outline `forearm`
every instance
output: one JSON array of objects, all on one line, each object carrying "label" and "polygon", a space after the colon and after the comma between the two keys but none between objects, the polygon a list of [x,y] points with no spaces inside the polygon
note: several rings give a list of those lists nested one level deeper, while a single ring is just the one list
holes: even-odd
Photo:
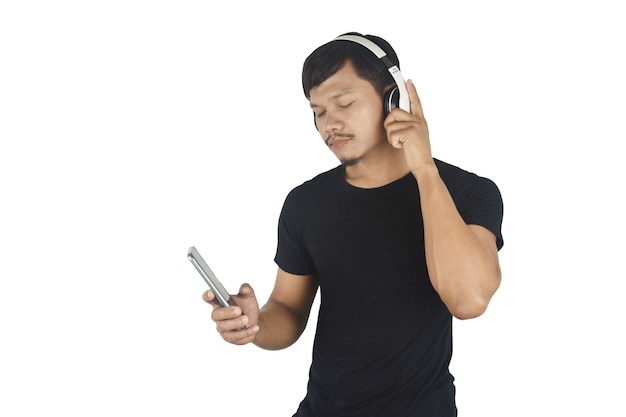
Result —
[{"label": "forearm", "polygon": [[259,330],[255,339],[254,344],[264,349],[271,350],[276,350],[285,348],[295,343],[302,333],[306,325],[307,319],[300,316],[283,304],[274,300],[270,299],[260,311],[259,320]]},{"label": "forearm", "polygon": [[466,224],[458,212],[444,182],[440,177],[434,164],[414,173],[417,179],[420,194],[422,211],[424,222],[424,231],[426,258],[431,283],[453,315],[461,319],[477,317],[483,313],[500,283],[500,271],[496,251],[492,248]]}]

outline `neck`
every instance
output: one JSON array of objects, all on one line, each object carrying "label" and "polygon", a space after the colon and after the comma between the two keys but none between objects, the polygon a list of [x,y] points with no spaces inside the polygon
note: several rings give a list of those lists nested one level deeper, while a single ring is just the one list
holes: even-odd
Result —
[{"label": "neck", "polygon": [[369,159],[365,158],[354,164],[345,167],[345,179],[351,185],[361,188],[375,188],[384,186],[393,182],[407,175],[410,171],[407,166],[404,154],[402,150],[390,148],[390,151],[385,155],[373,161]]}]

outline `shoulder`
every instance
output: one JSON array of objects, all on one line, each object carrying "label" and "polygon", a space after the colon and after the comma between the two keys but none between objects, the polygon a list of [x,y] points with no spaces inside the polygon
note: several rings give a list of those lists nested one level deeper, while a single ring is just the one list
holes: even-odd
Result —
[{"label": "shoulder", "polygon": [[442,178],[451,180],[468,178],[474,176],[478,175],[474,173],[447,162],[438,159],[434,159],[436,165],[439,171]]},{"label": "shoulder", "polygon": [[436,159],[434,159],[440,175],[442,179],[449,189],[452,194],[455,191],[459,191],[469,189],[489,189],[499,193],[498,188],[495,182],[489,178],[479,175],[475,173],[443,161]]},{"label": "shoulder", "polygon": [[497,217],[502,217],[503,205],[502,196],[498,187],[494,181],[486,177],[481,176],[448,163],[436,160],[440,175],[455,203],[461,215],[464,217],[470,213],[484,213],[488,212]]},{"label": "shoulder", "polygon": [[503,202],[501,193],[495,182],[490,179],[441,161],[436,161],[440,175],[447,187],[461,216],[467,224],[475,224],[480,225],[490,230],[496,237],[498,250],[504,245],[501,233],[501,229],[503,214]]},{"label": "shoulder", "polygon": [[338,178],[340,178],[343,166],[338,166],[325,172],[321,173],[293,188],[288,194],[287,199],[313,198],[317,196],[321,193],[327,193],[334,189],[334,185],[336,185]]},{"label": "shoulder", "polygon": [[310,179],[291,189],[285,198],[281,212],[281,217],[287,218],[293,216],[300,218],[305,217],[316,210],[320,205],[332,200],[332,195],[337,188],[338,179],[342,173],[342,166],[338,166],[325,172],[321,173]]}]

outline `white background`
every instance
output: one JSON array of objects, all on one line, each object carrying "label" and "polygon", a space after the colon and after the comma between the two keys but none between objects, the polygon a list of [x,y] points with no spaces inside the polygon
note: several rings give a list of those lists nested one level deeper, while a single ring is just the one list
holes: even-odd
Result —
[{"label": "white background", "polygon": [[618,1],[415,1],[375,2],[323,0],[313,2],[247,1],[4,1],[0,6],[0,415],[135,416],[292,415],[305,392],[315,317],[301,339],[291,348],[277,352],[227,345],[215,332],[209,308],[200,298],[206,287],[185,256],[188,247],[195,244],[232,293],[245,281],[252,283],[263,302],[273,286],[277,218],[286,192],[337,162],[317,136],[300,82],[302,61],[313,49],[345,31],[382,35],[397,49],[404,77],[415,80],[429,124],[434,156],[493,179],[501,189],[505,204],[502,286],[482,318],[455,322],[455,353],[453,364],[460,416],[626,416],[623,406],[625,351],[622,297],[624,235],[622,149],[626,133],[624,41],[626,33]]}]

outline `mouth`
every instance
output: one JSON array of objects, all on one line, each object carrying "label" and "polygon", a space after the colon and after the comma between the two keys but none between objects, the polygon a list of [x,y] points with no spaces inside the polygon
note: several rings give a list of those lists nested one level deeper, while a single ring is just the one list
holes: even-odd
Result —
[{"label": "mouth", "polygon": [[354,135],[350,135],[342,134],[344,135],[339,135],[329,136],[325,141],[328,147],[332,149],[333,148],[340,147],[342,146],[351,140],[354,139]]}]

